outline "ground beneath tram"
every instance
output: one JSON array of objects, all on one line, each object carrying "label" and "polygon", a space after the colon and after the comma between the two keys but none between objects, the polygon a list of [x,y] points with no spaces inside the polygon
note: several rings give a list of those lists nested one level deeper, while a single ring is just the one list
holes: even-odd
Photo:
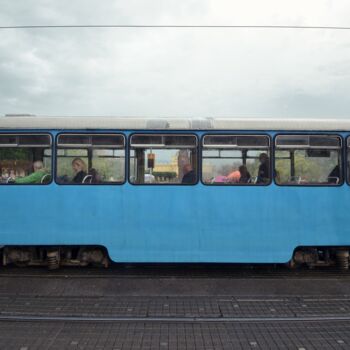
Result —
[{"label": "ground beneath tram", "polygon": [[0,349],[188,349],[346,349],[350,347],[350,273],[327,269],[301,270],[289,270],[282,266],[192,265],[113,265],[111,269],[79,268],[68,268],[50,272],[43,268],[21,268],[9,267],[0,269]]}]

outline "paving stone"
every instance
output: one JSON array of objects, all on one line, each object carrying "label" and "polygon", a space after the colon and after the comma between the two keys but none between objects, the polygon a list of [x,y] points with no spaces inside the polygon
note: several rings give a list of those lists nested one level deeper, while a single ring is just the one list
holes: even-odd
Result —
[{"label": "paving stone", "polygon": [[[255,322],[231,323],[201,323],[185,324],[153,322],[149,323],[120,323],[110,322],[94,324],[75,322],[27,322],[23,323],[5,322],[0,322],[0,349],[17,349],[24,350],[49,349],[53,350],[60,349],[112,349],[133,349],[137,350],[150,349],[213,349],[217,350],[228,349],[343,349],[349,348],[350,340],[350,322],[317,322],[284,322],[280,323],[272,322],[259,323]],[[47,337],[41,337],[44,331]],[[341,333],[342,339],[338,338]]]}]

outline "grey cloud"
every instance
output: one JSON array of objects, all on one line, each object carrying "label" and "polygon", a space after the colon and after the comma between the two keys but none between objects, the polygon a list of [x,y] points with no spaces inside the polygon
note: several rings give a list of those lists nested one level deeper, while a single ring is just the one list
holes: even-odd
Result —
[{"label": "grey cloud", "polygon": [[[322,31],[304,32],[287,31],[136,29],[101,29],[97,30],[85,29],[0,31],[0,114],[23,112],[53,115],[72,115],[197,116],[324,116],[346,117],[349,106],[347,92],[350,88],[349,70],[350,42],[348,35]],[[142,23],[238,23],[256,23],[261,20],[280,24],[287,20],[291,23],[316,24],[310,22],[312,18],[319,20],[339,18],[341,25],[350,11],[350,5],[341,0],[336,6],[325,1],[312,1],[304,9],[300,0],[284,2],[284,11],[279,1],[269,0],[270,6],[257,1],[242,2],[221,0],[189,1],[162,0],[148,1],[54,1],[16,1],[2,0],[1,25],[18,24]]]},{"label": "grey cloud", "polygon": [[274,110],[274,115],[282,117],[301,117],[320,118],[324,117],[343,118],[349,118],[350,104],[350,100],[348,97],[348,88],[339,89],[339,88],[336,90],[331,92],[326,95],[313,95],[295,91],[284,92],[281,96],[277,97],[274,104],[280,108]]}]

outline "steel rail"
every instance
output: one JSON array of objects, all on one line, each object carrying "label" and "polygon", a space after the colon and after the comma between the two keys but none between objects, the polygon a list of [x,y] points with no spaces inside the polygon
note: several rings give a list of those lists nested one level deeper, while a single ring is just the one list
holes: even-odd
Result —
[{"label": "steel rail", "polygon": [[350,271],[300,271],[296,272],[292,271],[281,271],[255,272],[240,270],[242,271],[228,271],[222,270],[193,272],[189,274],[175,271],[168,270],[165,273],[159,270],[143,270],[127,272],[123,270],[105,270],[89,272],[83,274],[77,271],[55,271],[48,273],[44,270],[35,272],[29,271],[25,269],[19,272],[11,270],[0,272],[0,278],[28,278],[81,279],[92,279],[90,278],[102,279],[106,278],[111,279],[119,278],[124,279],[134,278],[143,279],[157,278],[162,279],[173,278],[180,279],[200,279],[202,278],[221,279],[277,279],[294,280],[298,279],[327,280],[341,279],[346,280],[350,279]]},{"label": "steel rail", "polygon": [[290,277],[286,278],[286,276],[250,276],[246,277],[240,276],[212,276],[208,275],[200,276],[183,276],[167,275],[163,276],[155,275],[146,275],[142,276],[138,275],[108,275],[100,276],[96,275],[92,276],[81,275],[77,276],[68,275],[48,275],[44,276],[36,275],[21,275],[15,276],[1,275],[0,273],[0,278],[9,278],[13,279],[18,278],[59,279],[127,279],[134,279],[136,278],[140,280],[151,279],[159,279],[163,280],[166,279],[175,280],[173,279],[186,280],[194,279],[199,280],[199,279],[222,280],[226,279],[239,280],[277,280],[282,279],[290,281],[301,280],[324,281],[339,281],[339,279],[345,280],[349,281],[350,276],[301,276]]},{"label": "steel rail", "polygon": [[53,316],[9,315],[0,315],[0,322],[10,321],[53,322],[137,322],[148,323],[152,322],[181,323],[239,323],[282,322],[314,322],[337,321],[350,321],[350,315],[346,316],[333,316],[317,317],[313,316],[307,317],[234,317],[117,317],[96,317],[74,316]]}]

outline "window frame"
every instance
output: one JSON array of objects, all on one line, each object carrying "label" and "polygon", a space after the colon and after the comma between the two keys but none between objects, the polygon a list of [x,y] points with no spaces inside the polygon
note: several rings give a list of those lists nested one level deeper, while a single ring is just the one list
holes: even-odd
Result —
[{"label": "window frame", "polygon": [[[128,154],[127,149],[127,137],[124,133],[120,132],[109,132],[103,131],[105,132],[60,132],[56,134],[55,141],[55,146],[54,150],[55,156],[55,166],[54,179],[56,184],[60,186],[106,186],[120,186],[125,184],[127,180],[127,158]],[[71,144],[67,144],[63,146],[58,143],[59,137],[60,135],[81,136],[100,136],[117,135],[123,137],[123,148],[119,148],[124,150],[124,177],[122,182],[113,182],[91,183],[65,183],[59,182],[57,178],[58,160],[58,150],[63,149],[83,149],[84,147],[73,147],[77,145]],[[95,149],[102,149],[106,146],[99,146],[95,147],[91,145],[83,145],[87,150],[88,148]]]},{"label": "window frame", "polygon": [[350,170],[348,167],[348,157],[350,157],[350,134],[344,136],[344,151],[343,158],[344,156],[343,163],[343,174],[345,178],[344,179],[343,183],[345,183],[348,185],[350,185]]},{"label": "window frame", "polygon": [[[128,169],[127,180],[130,185],[135,186],[178,186],[189,187],[197,185],[201,176],[199,166],[200,168],[200,148],[199,139],[200,139],[198,135],[194,133],[187,133],[183,132],[177,133],[178,132],[170,133],[160,131],[159,133],[149,132],[134,132],[129,134],[128,141]],[[153,135],[164,136],[162,135],[169,136],[195,136],[196,145],[193,147],[188,147],[190,146],[179,148],[182,149],[195,149],[197,153],[196,168],[196,182],[191,184],[173,183],[134,183],[130,181],[130,177],[131,173],[130,169],[131,151],[136,148],[131,145],[131,140],[134,135],[146,136]],[[173,148],[157,148],[157,147],[153,149],[162,149],[164,150],[169,149]],[[147,146],[146,144],[141,146]]]},{"label": "window frame", "polygon": [[[343,136],[338,133],[330,133],[310,132],[312,133],[304,132],[286,133],[276,133],[273,138],[273,181],[276,186],[285,187],[332,187],[336,187],[335,188],[343,186],[345,182],[345,178],[346,174],[344,167],[344,140]],[[339,150],[340,158],[339,164],[342,168],[340,180],[338,184],[318,183],[313,184],[311,183],[300,184],[296,183],[290,184],[281,184],[277,183],[275,174],[276,164],[277,159],[275,155],[277,150],[287,150],[292,149],[287,147],[277,148],[276,145],[276,141],[278,136],[335,136],[339,138],[340,142],[340,148],[324,147],[307,147],[303,146],[294,148],[296,150],[318,149],[331,150]]]},{"label": "window frame", "polygon": [[[272,138],[270,134],[264,133],[235,133],[237,132],[232,133],[228,132],[222,133],[215,133],[212,132],[208,133],[204,133],[201,138],[200,147],[200,177],[201,183],[205,186],[213,187],[217,186],[230,187],[235,187],[239,186],[246,187],[266,187],[272,185],[273,172],[272,163],[273,165],[272,156],[273,152],[272,143]],[[269,153],[270,162],[269,166],[270,170],[270,178],[268,183],[257,183],[253,184],[249,183],[212,183],[214,184],[203,182],[203,174],[202,170],[203,166],[203,150],[208,149],[216,149],[214,147],[204,147],[204,140],[206,136],[248,136],[252,137],[257,136],[262,136],[267,137],[268,143],[268,148],[259,146],[255,149],[268,149]],[[221,147],[222,149],[226,150],[230,149],[241,149],[245,147],[235,146],[237,147]],[[248,149],[254,149],[253,145],[245,148]]]},{"label": "window frame", "polygon": [[[0,186],[7,186],[5,185],[12,186],[48,186],[54,182],[54,174],[53,172],[54,168],[53,166],[55,162],[54,157],[54,141],[53,143],[54,138],[51,132],[0,132],[0,136],[19,136],[23,135],[34,136],[40,135],[49,136],[50,143],[47,149],[51,149],[51,166],[49,174],[50,176],[50,181],[45,183],[14,183],[16,182],[10,183],[1,183],[0,181]],[[5,148],[42,148],[46,147],[42,145],[37,146],[33,145],[18,145],[18,142],[16,145],[11,147],[8,143],[6,147],[0,144],[0,149]]]}]

